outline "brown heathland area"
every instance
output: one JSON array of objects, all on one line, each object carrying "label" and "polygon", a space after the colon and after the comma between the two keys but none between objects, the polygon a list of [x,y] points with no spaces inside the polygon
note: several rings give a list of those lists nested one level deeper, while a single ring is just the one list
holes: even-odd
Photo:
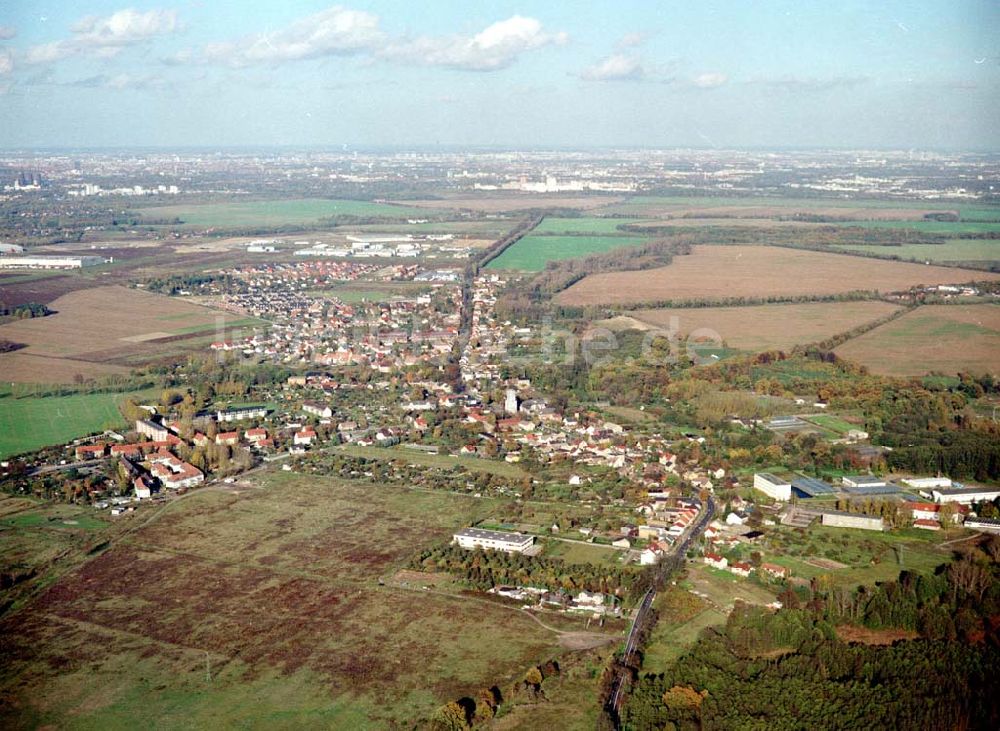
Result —
[{"label": "brown heathland area", "polygon": [[991,304],[965,305],[956,304],[923,306],[844,344],[835,350],[839,356],[865,364],[874,372],[887,375],[911,376],[937,372],[953,375],[961,371],[979,374],[1000,372],[1000,306]]},{"label": "brown heathland area", "polygon": [[895,291],[921,284],[928,285],[1000,279],[1000,275],[958,269],[888,261],[779,247],[757,246],[720,246],[701,245],[693,247],[690,255],[676,256],[669,266],[642,271],[609,272],[589,276],[557,295],[556,303],[569,305],[608,304],[702,299],[715,300],[738,297],[829,295],[859,290]]},{"label": "brown heathland area", "polygon": [[85,377],[124,372],[121,367],[131,358],[147,356],[152,357],[167,350],[178,351],[178,339],[197,334],[211,335],[219,328],[225,328],[243,318],[178,299],[113,285],[74,291],[57,298],[48,305],[55,313],[46,317],[13,321],[0,326],[0,338],[28,346],[15,352],[0,355],[0,370],[5,381],[44,382],[67,382],[79,374]]},{"label": "brown heathland area", "polygon": [[[279,473],[236,491],[197,491],[155,512],[132,515],[135,531],[45,589],[26,608],[0,620],[0,724],[69,726],[68,721],[105,729],[113,719],[142,713],[151,726],[173,726],[180,711],[188,726],[248,727],[247,712],[265,727],[268,713],[281,713],[282,727],[364,728],[409,727],[444,703],[523,675],[526,668],[560,654],[558,636],[521,610],[471,598],[379,585],[421,548],[449,539],[453,529],[482,518],[491,508],[489,501]],[[115,678],[110,691],[102,680],[100,693],[95,693],[94,678]]]},{"label": "brown heathland area", "polygon": [[787,349],[796,345],[820,341],[890,314],[900,308],[888,302],[859,302],[784,304],[742,307],[702,308],[665,308],[640,310],[630,314],[638,321],[657,328],[670,329],[672,317],[676,319],[679,337],[685,338],[697,329],[717,332],[729,347],[748,350]]}]

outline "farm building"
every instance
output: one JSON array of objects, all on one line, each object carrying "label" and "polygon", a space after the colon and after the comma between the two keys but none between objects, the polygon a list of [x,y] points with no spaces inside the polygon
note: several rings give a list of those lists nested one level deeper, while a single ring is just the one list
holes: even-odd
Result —
[{"label": "farm building", "polygon": [[885,479],[871,475],[854,475],[850,476],[843,476],[842,481],[844,486],[850,488],[864,488],[887,487],[888,483]]},{"label": "farm building", "polygon": [[804,498],[811,498],[823,495],[832,495],[835,491],[832,485],[820,479],[804,476],[797,476],[791,482],[791,487],[793,492],[797,497]]},{"label": "farm building", "polygon": [[753,487],[776,500],[787,501],[791,498],[791,483],[786,480],[777,477],[769,473],[755,473]]},{"label": "farm building", "polygon": [[867,530],[884,531],[885,528],[883,519],[881,517],[836,511],[827,511],[822,513],[822,525],[831,527],[852,528]]},{"label": "farm building", "polygon": [[534,536],[513,532],[497,531],[474,528],[466,528],[453,535],[453,542],[466,549],[473,549],[479,547],[486,549],[491,549],[513,553],[520,553],[530,549],[534,542]]},{"label": "farm building", "polygon": [[989,501],[994,500],[1000,496],[1000,489],[978,488],[941,488],[932,490],[932,495],[935,502],[940,503],[944,503],[948,502],[968,505],[976,502]]}]

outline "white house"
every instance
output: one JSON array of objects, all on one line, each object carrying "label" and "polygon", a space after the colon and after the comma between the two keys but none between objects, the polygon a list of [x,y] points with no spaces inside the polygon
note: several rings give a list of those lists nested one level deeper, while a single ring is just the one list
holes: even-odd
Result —
[{"label": "white house", "polygon": [[726,569],[728,565],[728,560],[723,556],[713,553],[705,553],[703,559],[704,563],[718,569]]},{"label": "white house", "polygon": [[953,484],[950,478],[944,477],[913,477],[902,480],[903,483],[910,488],[917,489],[952,488]]}]

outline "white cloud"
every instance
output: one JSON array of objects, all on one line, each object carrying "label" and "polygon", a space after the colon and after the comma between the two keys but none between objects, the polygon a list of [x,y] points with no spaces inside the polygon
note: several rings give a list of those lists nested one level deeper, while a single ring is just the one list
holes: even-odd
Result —
[{"label": "white cloud", "polygon": [[18,34],[15,28],[11,26],[0,25],[0,40],[9,40],[13,38]]},{"label": "white cloud", "polygon": [[23,57],[23,61],[27,64],[32,65],[53,63],[68,57],[76,53],[78,49],[71,42],[61,40],[32,46],[28,48]]},{"label": "white cloud", "polygon": [[647,32],[632,32],[624,35],[616,42],[615,47],[619,49],[631,48],[635,48],[644,44],[649,38],[651,34]]},{"label": "white cloud", "polygon": [[566,44],[569,36],[563,32],[550,33],[543,30],[542,25],[537,19],[515,15],[505,20],[496,22],[473,36],[422,37],[390,43],[380,54],[384,58],[398,61],[476,71],[492,71],[506,68],[513,64],[521,54],[547,46]]},{"label": "white cloud", "polygon": [[108,17],[88,16],[80,20],[72,26],[75,42],[83,46],[108,47],[132,45],[159,36],[176,32],[180,28],[175,10],[153,10],[142,12],[129,8],[117,11]]},{"label": "white cloud", "polygon": [[14,60],[13,55],[9,50],[0,48],[0,76],[10,74],[14,68]]},{"label": "white cloud", "polygon": [[717,88],[723,85],[729,80],[726,74],[714,72],[700,74],[692,80],[693,85],[702,89],[710,89]]},{"label": "white cloud", "polygon": [[638,57],[622,54],[613,54],[584,69],[580,74],[580,78],[589,81],[634,81],[643,79],[646,75],[646,70]]},{"label": "white cloud", "polygon": [[125,47],[149,41],[159,36],[176,32],[180,27],[175,10],[151,10],[147,12],[126,9],[118,11],[107,17],[87,16],[76,22],[72,27],[72,37],[31,46],[23,54],[22,59],[27,65],[50,64],[78,54],[83,53],[105,59],[114,57]]},{"label": "white cloud", "polygon": [[[256,63],[274,63],[333,55],[346,55],[358,53],[372,48],[384,41],[384,35],[379,28],[379,17],[371,13],[335,6],[300,20],[279,31],[251,35],[234,42],[211,43],[205,46],[203,54],[205,60],[237,66],[244,66]],[[175,56],[173,62],[182,62],[181,58]]]}]

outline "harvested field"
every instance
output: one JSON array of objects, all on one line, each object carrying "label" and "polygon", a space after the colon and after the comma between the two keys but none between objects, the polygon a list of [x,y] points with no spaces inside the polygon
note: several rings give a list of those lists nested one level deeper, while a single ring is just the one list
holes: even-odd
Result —
[{"label": "harvested field", "polygon": [[902,376],[923,375],[933,371],[953,375],[961,371],[980,373],[1000,373],[1000,306],[988,304],[974,305],[956,305],[923,306],[840,346],[835,350],[839,356],[865,364],[873,371],[881,374]]},{"label": "harvested field", "polygon": [[72,383],[78,380],[78,376],[84,380],[98,379],[111,375],[125,375],[131,370],[125,366],[32,354],[23,350],[0,354],[0,371],[5,382],[14,382],[23,383],[40,382],[57,384]]},{"label": "harvested field", "polygon": [[[48,305],[58,298],[68,293],[94,286],[94,282],[83,277],[66,274],[51,274],[43,276],[25,276],[26,273],[11,274],[0,278],[0,303],[6,306],[14,306],[31,302]],[[29,274],[39,274],[33,271]]]},{"label": "harvested field", "polygon": [[700,246],[693,247],[690,255],[676,256],[669,266],[641,271],[611,272],[588,276],[558,295],[555,302],[570,305],[611,304],[663,301],[710,300],[745,297],[829,295],[859,290],[897,291],[921,284],[926,285],[967,282],[979,279],[999,280],[1000,275],[959,269],[878,260],[778,247],[754,246]]},{"label": "harvested field", "polygon": [[23,610],[0,622],[0,649],[5,659],[0,675],[0,721],[5,728],[78,725],[93,728],[122,727],[123,720],[141,715],[151,727],[384,728],[399,724],[409,727],[441,705],[495,683],[505,685],[531,665],[559,655],[558,636],[518,610],[470,598],[378,585],[376,578],[391,575],[413,551],[447,537],[451,531],[491,509],[491,502],[357,485],[327,479],[274,474],[261,477],[262,488],[240,492],[198,491],[163,508],[158,517],[54,584]]},{"label": "harvested field", "polygon": [[787,304],[741,307],[703,308],[667,308],[640,310],[630,313],[632,318],[614,318],[617,324],[622,325],[629,319],[633,319],[648,327],[670,330],[673,317],[680,337],[685,338],[696,330],[712,331],[719,334],[728,347],[747,350],[788,349],[798,344],[816,342],[886,316],[898,310],[897,306],[883,302],[856,302]]},{"label": "harvested field", "polygon": [[[179,342],[200,336],[231,337],[230,328],[255,325],[258,321],[201,306],[182,300],[117,286],[105,286],[72,292],[49,303],[55,314],[45,317],[11,322],[0,326],[0,338],[28,345],[14,353],[0,355],[0,365],[6,381],[52,382],[71,382],[77,373],[89,378],[87,368],[78,361],[93,363],[101,375],[118,371],[103,366],[124,365],[140,356],[153,357],[166,351],[177,352]],[[34,369],[29,366],[34,362],[51,368]],[[60,365],[55,364],[56,359],[71,361]],[[46,360],[34,361],[30,358],[42,358]]]},{"label": "harvested field", "polygon": [[567,196],[557,193],[549,194],[527,193],[511,193],[498,195],[469,196],[428,200],[414,200],[400,201],[401,204],[432,209],[464,209],[493,213],[531,209],[562,208],[588,210],[599,208],[620,202],[623,197],[598,195],[588,196]]}]

